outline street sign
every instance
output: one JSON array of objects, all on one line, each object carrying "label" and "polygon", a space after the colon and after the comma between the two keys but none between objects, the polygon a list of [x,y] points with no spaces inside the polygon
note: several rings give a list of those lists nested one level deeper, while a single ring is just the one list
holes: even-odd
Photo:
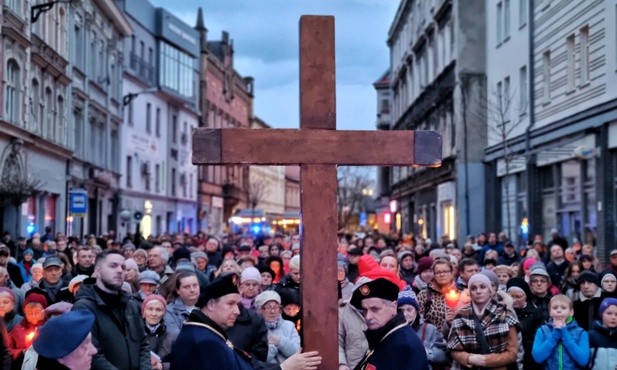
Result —
[{"label": "street sign", "polygon": [[75,216],[85,216],[88,212],[87,208],[88,204],[88,195],[86,189],[73,189],[69,191],[69,213]]},{"label": "street sign", "polygon": [[139,211],[136,211],[134,214],[134,218],[136,221],[140,221],[143,217],[143,213]]}]

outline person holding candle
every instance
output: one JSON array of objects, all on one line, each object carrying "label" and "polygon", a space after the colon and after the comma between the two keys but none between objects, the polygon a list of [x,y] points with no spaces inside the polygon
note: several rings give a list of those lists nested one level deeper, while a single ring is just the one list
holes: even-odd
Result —
[{"label": "person holding candle", "polygon": [[432,269],[434,273],[434,279],[417,296],[420,307],[420,313],[427,322],[434,325],[445,334],[449,329],[449,323],[453,320],[456,308],[459,304],[460,297],[460,293],[455,286],[454,279],[453,269],[449,259],[440,257],[433,262]]},{"label": "person holding candle", "polygon": [[494,294],[492,284],[488,277],[482,274],[474,274],[469,281],[469,287],[471,299],[471,303],[463,307],[456,313],[448,339],[448,349],[454,361],[452,369],[469,368],[488,368],[504,370],[516,364],[518,348],[517,332],[519,328],[519,322],[515,314],[504,306],[491,299]]},{"label": "person holding candle", "polygon": [[12,360],[12,369],[20,370],[24,357],[24,353],[32,343],[38,329],[45,323],[46,317],[44,309],[48,306],[48,302],[44,292],[38,288],[33,288],[27,292],[24,304],[24,308],[25,318],[10,331],[9,336],[9,349]]}]

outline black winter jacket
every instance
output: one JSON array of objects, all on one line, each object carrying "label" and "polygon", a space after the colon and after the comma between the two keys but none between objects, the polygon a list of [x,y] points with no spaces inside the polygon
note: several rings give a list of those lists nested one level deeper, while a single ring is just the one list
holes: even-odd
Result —
[{"label": "black winter jacket", "polygon": [[143,322],[140,313],[140,307],[127,293],[120,292],[113,304],[109,304],[110,300],[93,284],[85,284],[80,287],[72,310],[87,309],[94,313],[96,318],[92,331],[92,342],[99,352],[93,358],[91,370],[151,370],[151,366],[149,346]]}]

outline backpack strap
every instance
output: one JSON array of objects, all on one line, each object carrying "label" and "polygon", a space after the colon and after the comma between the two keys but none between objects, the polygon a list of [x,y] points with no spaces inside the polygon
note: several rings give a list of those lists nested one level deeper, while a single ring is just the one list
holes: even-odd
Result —
[{"label": "backpack strap", "polygon": [[421,340],[423,342],[425,341],[426,331],[427,324],[425,321],[422,325]]}]

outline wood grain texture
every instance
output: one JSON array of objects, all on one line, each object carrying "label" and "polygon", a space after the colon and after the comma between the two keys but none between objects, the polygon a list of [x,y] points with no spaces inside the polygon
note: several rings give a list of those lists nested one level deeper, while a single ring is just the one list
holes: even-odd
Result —
[{"label": "wood grain texture", "polygon": [[304,129],[327,129],[334,130],[336,125],[335,47],[334,16],[301,16],[300,24],[300,127]]},{"label": "wood grain texture", "polygon": [[[282,165],[316,164],[357,165],[417,165],[434,166],[441,164],[441,138],[438,133],[419,131],[342,131],[320,130],[274,129],[251,130],[247,129],[213,129],[197,128],[194,133],[193,164],[241,164]],[[212,149],[218,138],[224,151]],[[209,131],[220,131],[219,136]],[[201,137],[209,139],[203,142],[199,141]],[[419,134],[423,139],[417,139]]]},{"label": "wood grain texture", "polygon": [[301,165],[301,214],[302,224],[301,241],[302,245],[301,254],[301,290],[303,317],[303,346],[305,350],[318,350],[323,358],[322,364],[318,369],[338,369],[338,307],[337,278],[337,212],[336,208],[337,176],[336,167],[331,165]]},{"label": "wood grain texture", "polygon": [[413,158],[411,162],[414,165],[433,167],[437,167],[441,165],[442,151],[442,137],[438,132],[432,131],[415,131],[413,143]]},{"label": "wood grain texture", "polygon": [[[192,133],[193,151],[193,164],[221,164],[223,146],[222,148],[221,138],[222,134],[221,130],[214,130],[194,129]],[[196,158],[202,161],[195,162]]]}]

